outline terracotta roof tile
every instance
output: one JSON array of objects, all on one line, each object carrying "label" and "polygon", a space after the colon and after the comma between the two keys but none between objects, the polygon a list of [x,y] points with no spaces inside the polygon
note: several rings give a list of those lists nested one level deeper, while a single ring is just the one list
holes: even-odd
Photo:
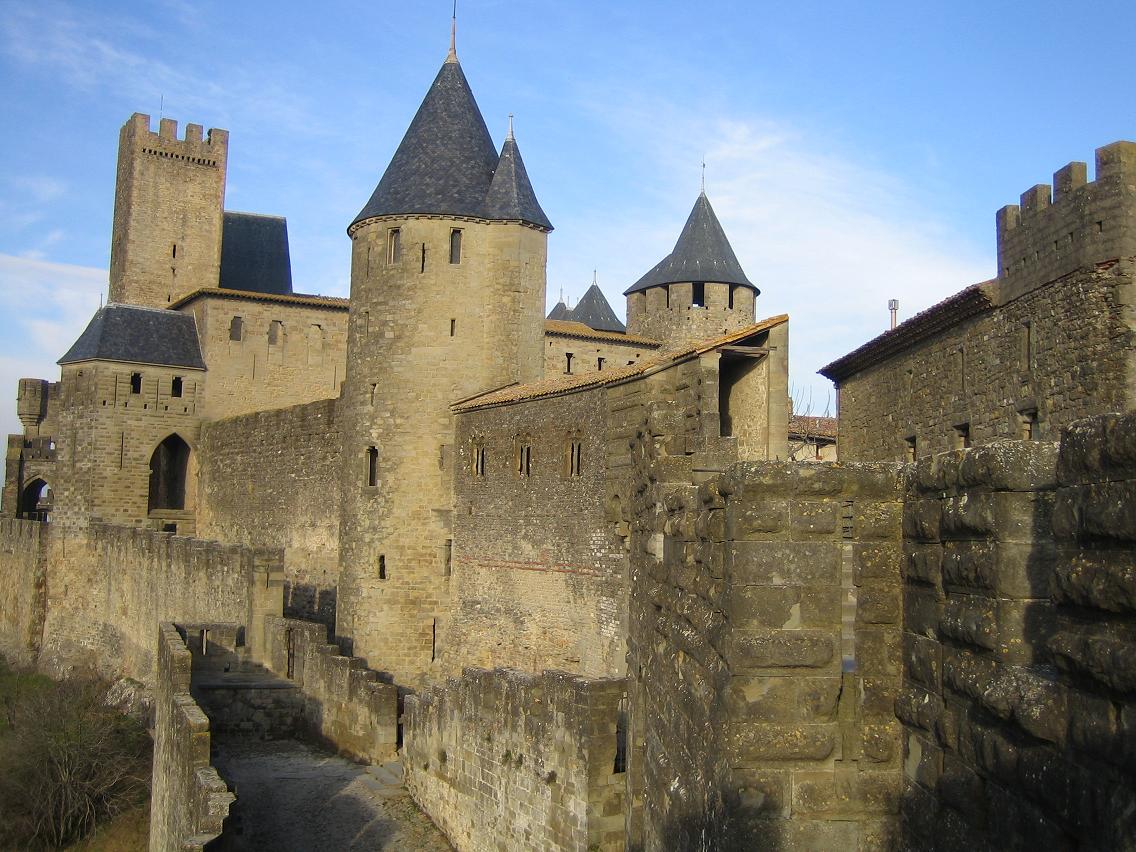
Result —
[{"label": "terracotta roof tile", "polygon": [[544,324],[545,334],[591,339],[642,346],[657,347],[661,346],[660,341],[617,332],[594,329],[581,322],[565,320],[546,319]]},{"label": "terracotta roof tile", "polygon": [[837,418],[833,417],[800,415],[791,415],[789,425],[789,435],[806,436],[812,436],[837,439]]},{"label": "terracotta roof tile", "polygon": [[276,294],[216,288],[202,288],[186,295],[170,305],[171,310],[182,307],[199,298],[216,298],[249,300],[308,306],[332,308],[348,310],[350,301],[346,298],[301,294]]}]

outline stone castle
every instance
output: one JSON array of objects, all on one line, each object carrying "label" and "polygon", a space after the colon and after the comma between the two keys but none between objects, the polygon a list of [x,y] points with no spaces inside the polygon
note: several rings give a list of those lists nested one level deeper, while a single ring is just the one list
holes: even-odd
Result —
[{"label": "stone castle", "polygon": [[[1136,479],[1133,265],[1136,261],[1136,145],[1122,141],[1098,150],[1095,180],[1076,162],[998,213],[999,271],[824,368],[839,388],[838,464],[791,461],[787,315],[756,320],[759,291],[742,269],[705,192],[699,195],[672,251],[626,290],[626,328],[596,286],[570,311],[562,302],[545,318],[548,222],[511,131],[497,149],[452,48],[370,198],[348,227],[352,254],[350,299],[293,293],[285,219],[224,210],[228,133],[134,115],[121,132],[108,301],[60,361],[60,380],[21,379],[17,406],[24,434],[9,436],[0,531],[0,653],[52,673],[80,670],[142,681],[155,695],[155,742],[151,850],[207,848],[227,831],[232,792],[210,764],[209,732],[258,729],[264,737],[304,730],[364,762],[402,756],[411,793],[458,849],[639,849],[1136,848],[1136,578],[1131,565]],[[237,670],[274,677],[273,689],[215,684]]]}]

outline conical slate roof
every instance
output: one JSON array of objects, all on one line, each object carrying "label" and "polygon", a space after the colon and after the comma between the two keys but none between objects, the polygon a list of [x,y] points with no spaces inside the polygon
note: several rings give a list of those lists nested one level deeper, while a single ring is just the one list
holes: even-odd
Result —
[{"label": "conical slate roof", "polygon": [[570,315],[570,311],[564,301],[560,300],[554,307],[551,312],[547,315],[546,319],[551,320],[568,320]]},{"label": "conical slate roof", "polygon": [[514,139],[507,140],[499,156],[456,55],[451,53],[436,77],[369,201],[350,225],[375,216],[419,214],[519,220],[551,231],[552,227],[536,199]]},{"label": "conical slate roof", "polygon": [[82,334],[58,363],[62,365],[89,360],[102,360],[199,369],[205,369],[194,316],[168,310],[112,303],[98,310]]},{"label": "conical slate roof", "polygon": [[626,295],[655,286],[684,282],[715,282],[746,286],[759,293],[758,289],[749,281],[741,267],[706,195],[701,192],[672,252],[624,293]]},{"label": "conical slate roof", "polygon": [[499,220],[521,220],[551,231],[552,226],[537,200],[511,129],[504,145],[485,200],[484,218]]},{"label": "conical slate roof", "polygon": [[593,283],[577,304],[564,319],[582,323],[595,330],[601,331],[626,332],[626,327],[618,318],[597,284]]}]

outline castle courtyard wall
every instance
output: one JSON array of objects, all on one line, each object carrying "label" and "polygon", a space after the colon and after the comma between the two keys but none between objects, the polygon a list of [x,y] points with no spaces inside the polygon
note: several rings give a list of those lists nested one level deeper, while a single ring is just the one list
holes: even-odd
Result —
[{"label": "castle courtyard wall", "polygon": [[[286,407],[338,396],[345,373],[348,308],[345,300],[310,297],[272,297],[235,291],[211,290],[188,301],[177,309],[195,315],[203,356],[209,368],[209,383],[198,410],[207,420],[218,420],[248,413]],[[234,318],[239,318],[240,332],[233,330]]]},{"label": "castle courtyard wall", "polygon": [[1077,270],[948,328],[893,357],[841,381],[839,391],[839,450],[842,460],[906,461],[908,439],[914,438],[918,457],[957,448],[958,428],[965,425],[972,445],[1023,437],[1023,416],[1037,415],[1037,439],[1056,441],[1063,428],[1079,418],[1129,407],[1135,399],[1129,381],[1136,344],[1129,306],[1136,302],[1133,259],[1129,258]]},{"label": "castle courtyard wall", "polygon": [[654,354],[659,348],[658,344],[651,344],[642,338],[630,338],[624,341],[617,340],[616,336],[603,333],[577,336],[565,333],[552,333],[546,329],[544,343],[544,376],[548,378],[568,374],[568,353],[572,353],[571,370],[572,375],[615,369],[629,365]]},{"label": "castle courtyard wall", "polygon": [[405,699],[405,781],[413,797],[460,852],[476,852],[487,849],[551,849],[617,852],[625,848],[626,787],[621,756],[621,716],[626,681],[615,679],[586,679],[553,670],[538,674],[470,669],[462,675]]},{"label": "castle courtyard wall", "polygon": [[337,486],[341,446],[337,399],[329,399],[206,423],[202,426],[199,483],[198,531],[203,538],[256,548],[279,548],[283,549],[284,613],[334,626],[338,567],[340,492]]}]

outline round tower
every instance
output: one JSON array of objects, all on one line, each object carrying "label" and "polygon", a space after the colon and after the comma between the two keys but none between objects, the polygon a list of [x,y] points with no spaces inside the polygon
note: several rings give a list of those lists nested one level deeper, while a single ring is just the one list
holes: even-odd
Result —
[{"label": "round tower", "polygon": [[341,479],[340,570],[336,630],[371,667],[391,674],[399,684],[419,684],[439,651],[436,644],[447,608],[454,448],[451,403],[513,382],[528,382],[541,378],[547,236],[552,227],[533,193],[512,130],[498,154],[451,45],[451,51],[369,201],[347,230],[352,240],[351,298],[346,379],[341,400],[343,449]]},{"label": "round tower", "polygon": [[746,277],[704,191],[698,197],[672,252],[623,293],[627,298],[627,330],[628,334],[661,340],[665,349],[680,348],[692,342],[715,337],[753,324],[755,316],[755,300],[760,292]]}]

